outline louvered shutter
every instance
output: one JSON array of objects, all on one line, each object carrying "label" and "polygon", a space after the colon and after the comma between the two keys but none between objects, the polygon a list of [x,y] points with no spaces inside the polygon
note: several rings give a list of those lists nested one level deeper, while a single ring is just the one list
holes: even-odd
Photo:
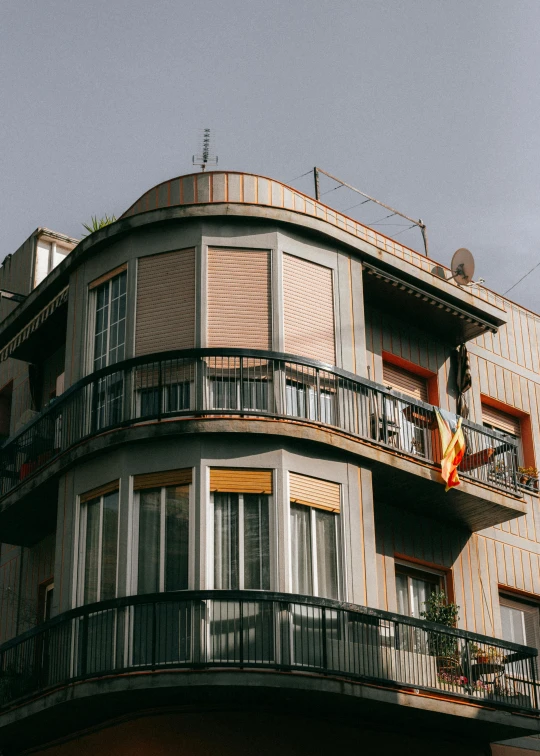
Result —
[{"label": "louvered shutter", "polygon": [[507,433],[520,438],[520,419],[503,411],[482,403],[482,418],[484,422],[503,432]]},{"label": "louvered shutter", "polygon": [[189,485],[192,481],[192,468],[186,468],[184,469],[172,470],[153,473],[142,474],[134,476],[134,490],[140,490],[159,487]]},{"label": "louvered shutter", "polygon": [[287,254],[283,254],[284,329],[285,352],[310,357],[332,365],[336,364],[333,289],[332,269]]},{"label": "louvered shutter", "polygon": [[289,497],[291,502],[310,506],[335,512],[340,512],[340,485],[332,482],[291,472],[289,475]]},{"label": "louvered shutter", "polygon": [[86,492],[80,496],[80,503],[82,504],[113,492],[119,490],[119,480],[115,480],[91,490]]},{"label": "louvered shutter", "polygon": [[194,347],[195,329],[195,249],[187,249],[139,258],[137,280],[136,349],[136,355]]},{"label": "louvered shutter", "polygon": [[270,252],[265,250],[208,249],[208,347],[231,347],[261,349],[272,349],[271,312],[271,283]]},{"label": "louvered shutter", "polygon": [[419,401],[428,402],[428,397],[427,380],[423,377],[408,371],[391,363],[383,362],[383,382],[385,386],[388,386]]},{"label": "louvered shutter", "polygon": [[248,493],[272,494],[272,470],[241,469],[235,468],[212,468],[210,471],[210,488],[211,492],[235,493]]}]

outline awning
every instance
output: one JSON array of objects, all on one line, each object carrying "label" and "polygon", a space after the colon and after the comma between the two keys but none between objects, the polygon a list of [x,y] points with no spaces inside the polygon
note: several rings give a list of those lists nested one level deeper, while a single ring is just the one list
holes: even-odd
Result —
[{"label": "awning", "polygon": [[[418,279],[414,284],[395,274],[389,272],[363,261],[363,266],[367,275],[365,279],[365,289],[366,301],[371,304],[391,311],[401,319],[408,316],[413,323],[426,330],[432,330],[439,334],[443,333],[457,344],[464,343],[488,331],[495,333],[504,321],[492,319],[485,313],[480,314],[474,307],[468,308],[466,303],[456,302],[434,293],[428,285],[424,289]],[[393,287],[392,296],[389,296],[388,285]]]},{"label": "awning", "polygon": [[0,362],[4,361],[10,357],[23,343],[27,341],[34,332],[63,305],[67,303],[68,299],[68,291],[69,287],[66,287],[55,297],[3,348],[0,352]]}]

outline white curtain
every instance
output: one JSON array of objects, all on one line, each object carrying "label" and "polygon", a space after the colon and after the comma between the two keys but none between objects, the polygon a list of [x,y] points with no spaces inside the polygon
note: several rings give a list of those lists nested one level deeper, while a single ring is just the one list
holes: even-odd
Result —
[{"label": "white curtain", "polygon": [[292,593],[307,595],[313,595],[312,560],[310,514],[310,508],[303,505],[291,504],[290,508],[291,518],[291,544],[292,578]]},{"label": "white curtain", "polygon": [[159,552],[160,542],[161,491],[158,489],[154,490],[141,491],[139,495],[139,542],[138,565],[138,594],[159,592],[160,558]]}]

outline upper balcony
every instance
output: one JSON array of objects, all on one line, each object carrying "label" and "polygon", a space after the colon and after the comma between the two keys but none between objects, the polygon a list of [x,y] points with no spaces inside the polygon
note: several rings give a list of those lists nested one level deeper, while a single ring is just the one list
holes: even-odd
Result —
[{"label": "upper balcony", "polygon": [[47,515],[43,491],[67,467],[86,454],[94,454],[130,440],[146,436],[194,432],[249,432],[279,435],[309,443],[325,443],[362,458],[373,469],[374,497],[419,511],[428,516],[452,520],[474,531],[521,515],[524,510],[517,478],[517,454],[515,442],[502,434],[464,420],[468,452],[460,466],[462,486],[445,494],[440,472],[440,444],[433,407],[345,371],[305,358],[281,353],[231,349],[198,349],[156,354],[127,360],[98,371],[75,383],[50,406],[0,447],[0,520],[4,542],[31,544],[42,534],[43,520]]}]

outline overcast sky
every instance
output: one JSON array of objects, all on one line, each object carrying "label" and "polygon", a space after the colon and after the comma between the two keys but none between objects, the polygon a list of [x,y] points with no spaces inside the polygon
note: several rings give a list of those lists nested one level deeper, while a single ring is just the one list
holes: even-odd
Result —
[{"label": "overcast sky", "polygon": [[[455,248],[468,246],[476,257],[478,273],[489,287],[503,293],[540,260],[540,57],[539,52],[540,0],[126,0],[0,0],[0,257],[13,252],[38,225],[79,237],[82,223],[95,214],[120,214],[143,192],[160,181],[189,172],[202,127],[213,128],[220,168],[261,173],[287,182],[317,165],[427,224],[432,258],[448,265]],[[517,301],[540,312],[540,267],[509,294]],[[380,224],[380,231],[399,234],[398,241],[415,244],[417,232]],[[342,189],[322,198],[340,209],[354,203]],[[368,204],[361,218],[374,221],[385,215]],[[310,178],[295,180],[295,187],[312,193]]]}]

